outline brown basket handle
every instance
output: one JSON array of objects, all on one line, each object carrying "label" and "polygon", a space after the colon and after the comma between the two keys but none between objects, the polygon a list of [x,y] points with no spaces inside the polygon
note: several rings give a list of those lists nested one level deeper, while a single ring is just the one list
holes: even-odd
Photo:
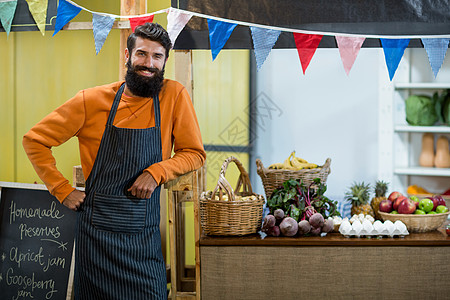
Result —
[{"label": "brown basket handle", "polygon": [[219,192],[219,198],[221,201],[223,194],[223,189],[227,193],[230,200],[235,201],[235,195],[233,190],[231,186],[225,177],[226,171],[230,162],[234,162],[239,169],[240,173],[235,191],[239,191],[242,185],[243,193],[248,193],[253,194],[253,193],[250,181],[249,176],[242,164],[236,157],[230,156],[224,162],[221,168],[217,185],[213,191],[211,198],[215,200],[215,195],[218,190]]},{"label": "brown basket handle", "polygon": [[228,196],[230,201],[235,201],[235,197],[234,192],[230,184],[229,183],[221,173],[219,176],[218,182],[215,188],[212,193],[211,198],[213,200],[215,200],[215,195],[218,190],[219,192],[219,200],[222,200],[223,195],[223,191],[224,189]]},{"label": "brown basket handle", "polygon": [[261,177],[264,176],[265,178],[266,174],[266,170],[264,166],[263,165],[262,161],[260,159],[256,159],[257,172]]},{"label": "brown basket handle", "polygon": [[321,172],[324,173],[329,173],[330,171],[331,158],[327,158],[326,161],[322,167],[322,168]]}]

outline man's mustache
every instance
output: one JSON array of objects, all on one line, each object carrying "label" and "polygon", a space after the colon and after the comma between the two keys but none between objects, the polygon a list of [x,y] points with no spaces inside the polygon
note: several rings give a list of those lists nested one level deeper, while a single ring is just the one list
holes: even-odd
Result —
[{"label": "man's mustache", "polygon": [[157,68],[150,68],[143,66],[136,66],[134,67],[135,71],[145,71],[157,73],[160,70]]}]

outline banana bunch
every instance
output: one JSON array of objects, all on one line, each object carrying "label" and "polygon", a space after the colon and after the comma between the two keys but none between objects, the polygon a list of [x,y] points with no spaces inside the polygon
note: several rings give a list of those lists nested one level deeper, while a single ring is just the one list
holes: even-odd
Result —
[{"label": "banana bunch", "polygon": [[278,169],[293,170],[297,171],[303,169],[309,169],[318,168],[317,164],[307,162],[305,159],[301,158],[295,156],[295,151],[293,151],[287,159],[282,163],[275,163],[270,165],[268,169]]}]

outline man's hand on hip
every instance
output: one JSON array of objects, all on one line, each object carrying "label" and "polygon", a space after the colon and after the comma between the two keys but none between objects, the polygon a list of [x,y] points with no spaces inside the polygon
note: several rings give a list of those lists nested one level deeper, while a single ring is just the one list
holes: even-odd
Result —
[{"label": "man's hand on hip", "polygon": [[81,191],[77,190],[74,190],[64,199],[62,203],[67,207],[72,210],[77,211],[78,209],[84,201],[85,197],[85,193]]},{"label": "man's hand on hip", "polygon": [[135,181],[131,187],[128,190],[132,195],[138,198],[145,199],[146,199],[150,198],[153,192],[157,187],[158,185],[154,178],[153,177],[149,172],[144,171]]}]

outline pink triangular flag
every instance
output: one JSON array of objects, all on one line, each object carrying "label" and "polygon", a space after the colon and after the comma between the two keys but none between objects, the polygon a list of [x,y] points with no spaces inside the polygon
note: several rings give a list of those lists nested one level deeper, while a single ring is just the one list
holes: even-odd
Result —
[{"label": "pink triangular flag", "polygon": [[297,33],[293,33],[295,42],[301,63],[304,74],[323,36],[321,35],[305,34]]},{"label": "pink triangular flag", "polygon": [[345,71],[348,75],[353,65],[355,60],[365,39],[364,37],[359,37],[339,36],[335,36],[340,54],[341,58]]},{"label": "pink triangular flag", "polygon": [[152,23],[154,18],[154,16],[153,14],[148,16],[129,18],[130,26],[133,32],[137,26],[142,25],[148,22],[148,23]]},{"label": "pink triangular flag", "polygon": [[170,9],[167,16],[168,23],[167,27],[167,31],[168,33],[173,47],[174,45],[176,40],[181,31],[183,30],[187,23],[191,18],[193,14],[178,11],[176,10]]}]

